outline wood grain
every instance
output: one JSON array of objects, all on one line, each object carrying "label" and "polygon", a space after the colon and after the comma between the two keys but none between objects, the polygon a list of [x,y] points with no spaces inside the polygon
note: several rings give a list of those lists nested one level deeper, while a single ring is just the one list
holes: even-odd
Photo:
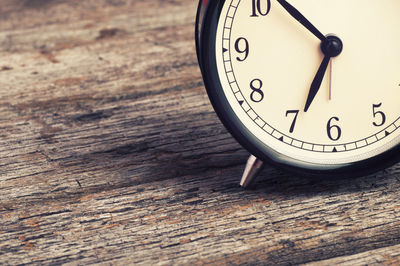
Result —
[{"label": "wood grain", "polygon": [[345,264],[399,264],[400,236],[400,164],[374,175],[356,179],[320,180],[294,177],[267,166],[253,190],[242,190],[238,184],[248,153],[236,143],[223,127],[214,113],[206,95],[196,61],[194,42],[194,21],[196,1],[184,0],[26,0],[22,1],[0,0],[0,264],[87,264],[97,263],[128,264],[274,264],[283,265],[309,263],[318,265]]}]

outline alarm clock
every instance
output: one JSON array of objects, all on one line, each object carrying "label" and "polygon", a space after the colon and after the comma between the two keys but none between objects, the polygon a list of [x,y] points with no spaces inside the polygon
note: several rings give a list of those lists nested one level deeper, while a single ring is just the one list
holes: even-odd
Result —
[{"label": "alarm clock", "polygon": [[400,160],[400,22],[398,14],[400,10],[400,0],[381,0],[343,0],[332,1],[324,0],[201,0],[198,7],[195,36],[198,60],[205,86],[211,102],[221,121],[237,141],[252,154],[247,165],[240,185],[248,186],[265,163],[298,175],[314,177],[352,177],[370,174],[390,166]]}]

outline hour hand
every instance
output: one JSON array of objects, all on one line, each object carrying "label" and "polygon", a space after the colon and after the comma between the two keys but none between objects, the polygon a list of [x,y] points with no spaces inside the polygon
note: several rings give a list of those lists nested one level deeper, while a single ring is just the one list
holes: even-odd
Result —
[{"label": "hour hand", "polygon": [[314,98],[319,90],[327,68],[329,64],[331,58],[338,56],[342,52],[343,48],[343,44],[340,38],[336,36],[331,35],[326,37],[326,41],[321,43],[321,50],[325,56],[318,70],[310,87],[304,110],[304,112],[307,112]]},{"label": "hour hand", "polygon": [[281,4],[284,9],[294,18],[299,22],[319,39],[322,41],[326,41],[326,37],[307,19],[294,7],[286,1],[284,0],[277,0],[278,3]]},{"label": "hour hand", "polygon": [[319,90],[320,87],[327,68],[331,58],[329,55],[325,55],[325,56],[321,64],[313,81],[310,87],[309,93],[306,102],[304,110],[304,112],[307,112],[314,98]]}]

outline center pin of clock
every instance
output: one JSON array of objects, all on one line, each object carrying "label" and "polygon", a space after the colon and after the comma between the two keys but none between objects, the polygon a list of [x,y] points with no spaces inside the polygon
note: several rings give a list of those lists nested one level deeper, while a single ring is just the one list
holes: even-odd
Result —
[{"label": "center pin of clock", "polygon": [[334,35],[327,35],[325,40],[321,43],[321,50],[324,54],[325,55],[331,57],[335,57],[339,55],[342,52],[343,48],[343,44],[340,38]]}]

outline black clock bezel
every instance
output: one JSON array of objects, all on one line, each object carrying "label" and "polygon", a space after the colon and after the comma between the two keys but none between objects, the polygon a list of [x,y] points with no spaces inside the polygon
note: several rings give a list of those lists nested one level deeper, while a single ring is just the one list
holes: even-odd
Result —
[{"label": "black clock bezel", "polygon": [[376,156],[364,160],[348,163],[331,165],[311,163],[298,160],[277,152],[259,140],[241,123],[228,102],[226,98],[218,75],[216,57],[216,33],[220,16],[225,0],[209,0],[206,8],[201,18],[200,8],[205,8],[200,0],[196,23],[196,45],[200,68],[202,73],[205,86],[209,97],[215,111],[224,125],[235,139],[246,149],[252,154],[263,161],[280,169],[303,176],[316,177],[353,177],[362,176],[373,173],[388,167],[400,161],[400,143],[390,149]]}]

